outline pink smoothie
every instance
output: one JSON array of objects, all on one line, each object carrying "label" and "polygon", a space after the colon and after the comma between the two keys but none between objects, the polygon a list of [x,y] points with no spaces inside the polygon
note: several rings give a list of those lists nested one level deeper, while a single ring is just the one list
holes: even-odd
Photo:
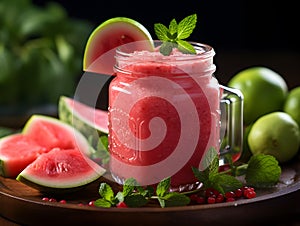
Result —
[{"label": "pink smoothie", "polygon": [[197,55],[185,55],[177,51],[170,56],[164,56],[157,52],[136,52],[124,58],[117,58],[118,63],[116,71],[116,78],[110,83],[109,98],[109,147],[111,154],[110,169],[115,179],[121,183],[127,178],[133,177],[142,185],[148,185],[155,184],[167,177],[171,177],[171,183],[173,187],[183,186],[195,183],[196,179],[192,171],[192,167],[201,167],[200,163],[203,155],[209,148],[213,147],[219,150],[220,111],[219,107],[220,97],[218,82],[212,75],[215,70],[215,66],[212,61],[214,53],[212,49],[206,51],[199,49]]}]

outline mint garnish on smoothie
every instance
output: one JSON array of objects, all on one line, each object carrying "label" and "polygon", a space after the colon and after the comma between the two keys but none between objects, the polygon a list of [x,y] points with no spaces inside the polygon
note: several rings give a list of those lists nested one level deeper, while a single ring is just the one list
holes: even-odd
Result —
[{"label": "mint garnish on smoothie", "polygon": [[196,50],[194,48],[189,42],[184,40],[190,36],[196,26],[197,18],[197,14],[191,15],[186,17],[178,23],[174,18],[170,23],[168,28],[164,25],[160,23],[156,23],[154,26],[154,31],[157,36],[163,43],[160,48],[160,53],[161,53],[166,56],[170,55],[173,49],[173,48],[177,48],[179,51],[183,53],[196,54]]}]

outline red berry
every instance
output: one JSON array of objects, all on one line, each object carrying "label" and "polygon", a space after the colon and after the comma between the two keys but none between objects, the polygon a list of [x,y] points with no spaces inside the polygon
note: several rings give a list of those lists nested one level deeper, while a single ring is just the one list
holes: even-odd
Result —
[{"label": "red berry", "polygon": [[196,202],[199,204],[204,204],[205,203],[205,199],[203,197],[199,196],[198,198],[197,196]]},{"label": "red berry", "polygon": [[56,202],[58,201],[54,198],[50,198],[49,201],[50,202]]},{"label": "red berry", "polygon": [[118,208],[127,208],[128,207],[125,202],[120,202],[115,206]]},{"label": "red berry", "polygon": [[216,198],[214,197],[208,197],[207,199],[207,203],[210,204],[214,204],[216,202]]},{"label": "red berry", "polygon": [[251,191],[246,192],[245,197],[249,199],[257,197],[256,196],[256,192],[254,191],[249,190]]},{"label": "red berry", "polygon": [[88,206],[94,206],[94,201],[90,201],[88,204]]},{"label": "red berry", "polygon": [[236,197],[239,197],[237,198],[242,197],[243,193],[242,189],[236,189],[238,190],[234,190],[236,191],[234,192]]},{"label": "red berry", "polygon": [[231,191],[230,192],[226,192],[225,195],[225,196],[227,199],[230,198],[235,198],[235,193]]},{"label": "red berry", "polygon": [[66,200],[60,200],[60,203],[65,204],[66,202]]},{"label": "red berry", "polygon": [[41,199],[44,201],[49,201],[49,198],[45,197]]},{"label": "red berry", "polygon": [[205,190],[205,196],[208,197],[212,197],[214,194],[214,192],[212,188],[209,188]]},{"label": "red berry", "polygon": [[224,200],[224,196],[220,193],[216,198],[216,202],[218,203],[222,203]]},{"label": "red berry", "polygon": [[226,199],[226,202],[231,202],[235,201],[235,198],[231,197],[230,197]]}]

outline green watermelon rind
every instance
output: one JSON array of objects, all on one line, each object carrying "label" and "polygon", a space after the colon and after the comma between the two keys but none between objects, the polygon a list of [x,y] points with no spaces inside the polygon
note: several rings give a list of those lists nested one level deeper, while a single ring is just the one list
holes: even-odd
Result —
[{"label": "green watermelon rind", "polygon": [[30,187],[35,189],[44,194],[67,194],[79,191],[85,188],[91,184],[95,183],[97,182],[99,178],[96,179],[90,182],[80,186],[71,187],[67,188],[59,188],[44,186],[33,182],[27,179],[21,175],[18,175],[17,180],[22,183]]},{"label": "green watermelon rind", "polygon": [[76,143],[79,148],[79,150],[85,154],[87,156],[91,156],[95,151],[94,149],[84,135],[74,127],[65,122],[62,121],[56,118],[49,116],[34,114],[29,118],[24,127],[22,131],[23,134],[28,134],[28,132],[36,120],[45,120],[54,124],[54,125],[62,127],[75,136]]},{"label": "green watermelon rind", "polygon": [[[86,157],[81,160],[86,161],[90,167],[90,169],[84,173],[83,173],[78,176],[78,174],[74,177],[70,176],[69,178],[65,178],[62,183],[61,181],[55,181],[56,178],[52,179],[53,178],[44,178],[41,176],[37,176],[33,173],[31,167],[30,163],[16,178],[16,180],[21,182],[44,193],[50,192],[53,193],[65,193],[79,190],[94,182],[104,175],[106,171],[105,169]],[[36,161],[42,160],[47,154],[45,154],[38,157]],[[54,150],[58,152],[65,150]],[[47,155],[46,160],[49,158]],[[48,155],[52,153],[50,151]]]},{"label": "green watermelon rind", "polygon": [[60,120],[70,125],[75,128],[85,136],[90,143],[94,147],[98,144],[100,136],[107,135],[108,131],[104,131],[104,129],[102,129],[96,126],[91,125],[88,121],[81,117],[75,114],[71,107],[69,107],[67,102],[74,100],[70,98],[65,96],[61,96],[59,100],[58,109],[58,116]]},{"label": "green watermelon rind", "polygon": [[144,40],[148,40],[148,44],[153,50],[154,46],[154,45],[152,37],[148,30],[140,23],[130,18],[124,17],[115,17],[107,20],[102,23],[93,31],[88,40],[85,49],[83,59],[83,70],[86,71],[87,69],[93,62],[90,62],[90,52],[92,51],[90,46],[94,46],[91,44],[101,35],[101,31],[105,29],[107,29],[108,25],[117,24],[125,24],[132,29],[136,29],[135,30],[136,35],[143,39],[138,39],[139,41]]}]

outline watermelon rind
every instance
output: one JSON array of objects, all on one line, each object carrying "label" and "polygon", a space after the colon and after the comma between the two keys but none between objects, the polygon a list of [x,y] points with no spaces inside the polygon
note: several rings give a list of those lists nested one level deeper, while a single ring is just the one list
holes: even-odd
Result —
[{"label": "watermelon rind", "polygon": [[44,122],[49,123],[56,127],[58,128],[56,129],[61,129],[72,136],[74,136],[73,139],[75,142],[75,144],[79,150],[87,156],[91,156],[95,151],[93,147],[90,144],[86,137],[79,131],[75,128],[68,124],[56,118],[49,116],[34,114],[29,119],[26,123],[22,131],[22,134],[33,136],[34,136],[34,134],[30,135],[32,127],[34,127],[35,123]]},{"label": "watermelon rind", "polygon": [[[75,128],[83,134],[94,147],[98,144],[99,138],[100,137],[108,134],[108,130],[107,121],[106,125],[96,125],[95,123],[81,115],[74,109],[72,107],[69,102],[75,101],[77,101],[69,97],[65,96],[61,96],[59,100],[58,111],[58,116],[60,120],[70,125]],[[95,111],[100,111],[104,112],[103,110],[99,110],[80,103],[82,106],[92,112]],[[93,113],[90,114],[93,115]]]},{"label": "watermelon rind", "polygon": [[[83,188],[91,183],[95,181],[105,174],[106,170],[91,160],[75,149],[63,150],[58,149],[54,149],[48,153],[42,155],[37,158],[34,162],[30,164],[17,176],[16,180],[21,182],[42,192],[62,193],[74,191]],[[81,165],[83,168],[81,169]]]},{"label": "watermelon rind", "polygon": [[[95,60],[106,52],[107,52],[121,45],[126,44],[130,42],[140,41],[144,41],[145,50],[154,48],[153,40],[149,32],[143,25],[136,21],[130,18],[124,17],[115,17],[107,20],[102,23],[93,31],[88,40],[85,48],[83,60],[83,71],[89,71],[99,73],[99,71],[93,71],[90,67]],[[124,31],[124,33],[120,33],[117,31]],[[129,39],[123,39],[123,37],[127,37]],[[100,42],[101,46],[98,46]],[[112,55],[110,58],[114,56]]]}]

